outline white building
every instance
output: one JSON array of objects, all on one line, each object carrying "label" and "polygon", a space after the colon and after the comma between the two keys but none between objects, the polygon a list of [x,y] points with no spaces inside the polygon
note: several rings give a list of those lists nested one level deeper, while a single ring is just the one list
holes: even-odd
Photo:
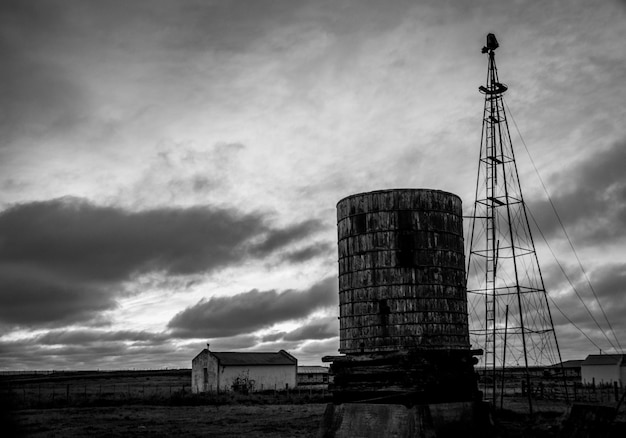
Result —
[{"label": "white building", "polygon": [[582,362],[581,369],[581,377],[583,384],[597,384],[595,385],[618,383],[621,387],[626,381],[626,355],[618,354],[606,354],[604,355],[590,355]]},{"label": "white building", "polygon": [[269,390],[282,390],[295,388],[297,380],[297,359],[285,351],[273,352],[213,352],[206,348],[192,360],[192,392],[221,392],[234,391],[247,392]]},{"label": "white building", "polygon": [[328,385],[332,380],[330,376],[328,367],[320,366],[298,366],[297,375],[297,383],[298,387],[306,389],[328,389]]}]

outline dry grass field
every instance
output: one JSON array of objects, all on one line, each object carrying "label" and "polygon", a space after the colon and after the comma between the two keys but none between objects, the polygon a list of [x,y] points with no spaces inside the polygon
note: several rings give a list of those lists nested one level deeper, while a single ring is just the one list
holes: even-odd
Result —
[{"label": "dry grass field", "polygon": [[[326,407],[325,403],[312,404],[246,405],[236,404],[201,406],[172,406],[126,405],[103,407],[73,407],[42,409],[24,409],[15,411],[13,419],[16,423],[15,436],[22,436],[47,438],[56,437],[169,437],[173,436],[188,437],[262,437],[270,438],[286,437],[316,437]],[[541,404],[537,406],[535,415],[531,418],[524,413],[526,407],[523,400],[515,400],[507,404],[505,410],[497,413],[495,429],[496,436],[502,438],[540,437],[546,438],[558,436],[562,425],[567,416],[567,405]]]},{"label": "dry grass field", "polygon": [[310,404],[308,405],[257,405],[253,406],[237,405],[211,406],[130,406],[46,409],[40,410],[19,410],[14,418],[18,426],[17,430],[25,436],[46,438],[55,437],[154,437],[265,437],[269,438],[286,437],[315,437],[326,404]]},{"label": "dry grass field", "polygon": [[70,372],[57,372],[49,374],[28,374],[0,376],[0,395],[10,395],[14,401],[25,407],[37,407],[56,406],[60,404],[71,405],[83,404],[93,401],[102,401],[118,402],[139,399],[151,399],[166,398],[190,392],[191,370],[178,370],[126,371],[100,372],[96,371]]},{"label": "dry grass field", "polygon": [[3,431],[0,436],[59,437],[123,437],[136,436],[167,437],[171,436],[192,437],[208,436],[231,437],[252,436],[257,437],[315,437],[329,395],[305,390],[293,390],[289,392],[269,392],[245,396],[234,394],[212,395],[196,395],[190,393],[190,370],[162,370],[155,371],[93,372],[59,373],[38,375],[0,376],[0,396],[3,400],[4,416],[1,420]]},{"label": "dry grass field", "polygon": [[[73,407],[42,409],[25,409],[16,411],[13,419],[16,424],[16,436],[22,436],[47,438],[54,437],[169,437],[173,436],[190,437],[265,437],[269,438],[288,437],[316,437],[326,404],[313,404],[269,405],[243,405],[237,404],[202,406],[166,406],[126,405],[106,407]],[[556,438],[566,410],[565,406],[553,407],[542,407],[543,411],[530,420],[525,415],[508,410],[499,415],[496,428],[498,436],[511,438],[535,436]]]},{"label": "dry grass field", "polygon": [[[190,370],[164,370],[162,371],[59,373],[47,375],[0,376],[0,397],[3,405],[0,436],[57,437],[168,437],[172,436],[189,437],[316,437],[328,400],[328,393],[316,393],[298,389],[287,392],[240,395],[235,394],[211,395],[190,394]],[[533,417],[528,416],[527,400],[519,395],[505,398],[504,409],[496,411],[494,416],[496,436],[503,438],[540,437],[557,437],[568,414],[568,404],[561,400],[535,400]],[[618,420],[626,421],[623,405]]]}]

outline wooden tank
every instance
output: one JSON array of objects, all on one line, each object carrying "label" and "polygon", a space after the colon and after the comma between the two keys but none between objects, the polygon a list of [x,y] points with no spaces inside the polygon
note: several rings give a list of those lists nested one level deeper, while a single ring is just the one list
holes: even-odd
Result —
[{"label": "wooden tank", "polygon": [[422,189],[394,189],[358,194],[344,198],[337,204],[338,226],[340,328],[340,353],[349,354],[402,351],[470,349],[469,343],[461,201],[458,196],[443,191]]}]

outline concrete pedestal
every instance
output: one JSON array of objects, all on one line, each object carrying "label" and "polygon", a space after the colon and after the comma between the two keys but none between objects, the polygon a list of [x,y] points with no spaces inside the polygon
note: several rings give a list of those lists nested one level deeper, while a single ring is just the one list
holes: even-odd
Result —
[{"label": "concrete pedestal", "polygon": [[395,404],[375,404],[355,403],[329,404],[326,409],[323,420],[318,433],[318,438],[325,438],[408,437],[431,438],[464,437],[490,437],[493,433],[488,408],[484,403],[476,402],[457,402],[453,403],[426,404],[409,407]]}]

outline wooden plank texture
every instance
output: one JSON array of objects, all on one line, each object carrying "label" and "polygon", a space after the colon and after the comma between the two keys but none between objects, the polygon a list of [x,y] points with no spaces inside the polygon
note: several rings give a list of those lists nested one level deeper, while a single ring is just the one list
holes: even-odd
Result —
[{"label": "wooden plank texture", "polygon": [[408,349],[469,349],[461,200],[454,194],[435,190],[415,189],[401,189],[366,193],[349,196],[337,204],[338,224],[339,285],[340,305],[340,352],[345,354]]}]

